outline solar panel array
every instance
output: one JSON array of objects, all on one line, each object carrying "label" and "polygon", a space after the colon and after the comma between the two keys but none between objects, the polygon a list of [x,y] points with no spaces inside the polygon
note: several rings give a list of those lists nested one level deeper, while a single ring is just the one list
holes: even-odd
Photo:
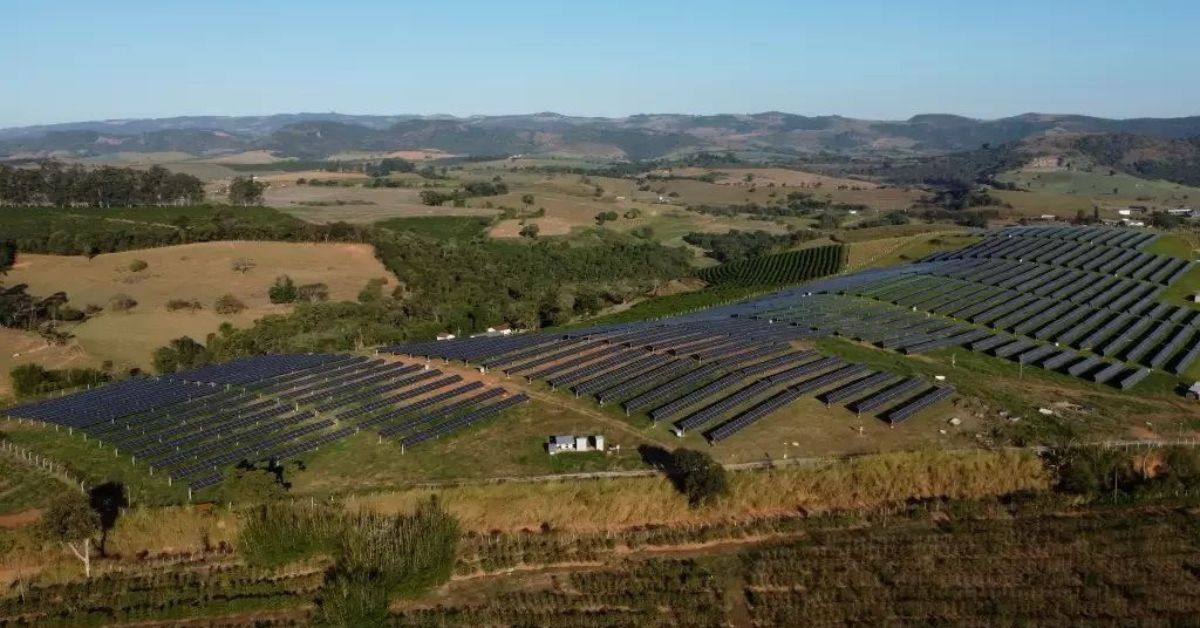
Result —
[{"label": "solar panel array", "polygon": [[[677,434],[699,429],[713,443],[730,436],[790,402],[838,386],[865,375],[871,375],[833,399],[850,401],[896,378],[810,350],[793,350],[786,342],[813,336],[813,330],[791,325],[765,324],[760,318],[731,316],[693,321],[677,320],[587,328],[567,332],[534,334],[505,338],[490,337],[396,345],[386,349],[397,354],[462,361],[484,369],[501,368],[507,373],[545,380],[551,387],[567,386],[576,396],[591,395],[602,404],[617,402],[629,414],[645,412],[653,421],[672,421]],[[903,347],[930,346],[947,338],[963,343],[979,338],[979,331],[942,321],[923,321],[899,332],[890,340]]]},{"label": "solar panel array", "polygon": [[228,466],[243,461],[282,460],[310,452],[369,428],[378,430],[381,438],[395,438],[408,446],[436,438],[489,418],[528,399],[522,395],[509,395],[501,388],[487,389],[481,382],[464,383],[461,375],[448,375],[424,365],[338,354],[299,354],[258,356],[159,377],[134,378],[71,395],[10,408],[4,415],[49,423],[109,447],[175,482],[182,482],[195,492],[221,484]]}]

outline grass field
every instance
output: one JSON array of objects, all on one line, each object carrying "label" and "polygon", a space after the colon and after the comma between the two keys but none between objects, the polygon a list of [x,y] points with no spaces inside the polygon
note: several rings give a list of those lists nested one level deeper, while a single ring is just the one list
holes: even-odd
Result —
[{"label": "grass field", "polygon": [[[816,339],[815,344],[825,352],[859,363],[905,375],[918,374],[930,379],[941,374],[967,401],[956,415],[965,420],[971,415],[980,420],[980,442],[1002,441],[1015,443],[1089,441],[1129,438],[1190,438],[1198,435],[1189,428],[1185,433],[1181,422],[1195,415],[1194,407],[1174,391],[1177,380],[1164,374],[1151,375],[1138,387],[1136,396],[1055,372],[1030,367],[1022,368],[1013,362],[961,349],[940,349],[916,356],[907,356],[838,338]],[[1050,409],[1051,415],[1041,414],[1040,409]]]},{"label": "grass field", "polygon": [[851,243],[849,247],[849,258],[848,269],[855,270],[871,267],[883,267],[912,262],[934,253],[960,248],[978,241],[978,236],[951,232],[921,235],[896,239],[871,240]]},{"label": "grass field", "polygon": [[[302,244],[271,242],[213,242],[100,255],[95,258],[23,254],[5,279],[9,283],[26,283],[32,294],[45,295],[64,290],[77,309],[92,304],[108,308],[111,299],[118,294],[130,295],[139,304],[129,312],[106,311],[71,329],[85,353],[93,360],[113,360],[117,366],[148,366],[152,351],[173,338],[188,335],[200,340],[226,322],[244,326],[267,314],[285,311],[287,306],[272,305],[266,292],[278,276],[287,274],[298,284],[327,283],[331,299],[354,299],[369,279],[391,277],[367,244]],[[244,302],[248,309],[237,315],[220,315],[213,311],[213,303],[223,294],[231,294]],[[172,299],[199,300],[203,310],[168,312],[166,302]],[[232,262],[237,259],[251,260],[256,266],[244,273],[233,270]],[[148,262],[146,270],[133,273],[129,268],[133,259]]]},{"label": "grass field", "polygon": [[992,190],[988,192],[1012,206],[1011,212],[1017,216],[1034,217],[1049,214],[1063,220],[1072,219],[1081,211],[1090,216],[1094,207],[1099,207],[1101,217],[1114,219],[1119,217],[1115,210],[1133,205],[1140,205],[1152,208],[1165,208],[1194,206],[1200,197],[1200,188],[1193,188],[1169,182],[1143,179],[1120,173],[1110,176],[1106,173],[1075,171],[1041,171],[1031,170],[1006,172],[997,177],[998,181],[1015,183],[1022,191]]},{"label": "grass field", "polygon": [[6,452],[0,452],[0,516],[11,515],[43,507],[60,494],[70,489],[65,483],[36,467],[11,457]]},{"label": "grass field", "polygon": [[[615,429],[615,424],[595,415],[576,411],[566,400],[552,398],[538,399],[481,424],[461,430],[451,438],[428,442],[405,452],[395,440],[380,442],[377,434],[368,431],[325,448],[313,455],[305,457],[303,470],[291,473],[289,478],[296,493],[330,494],[408,485],[418,482],[529,476],[568,472],[602,471],[645,467],[636,451],[639,445],[650,443],[633,429]],[[606,455],[594,454],[549,456],[543,444],[551,434],[588,434],[605,433],[610,452]]]}]

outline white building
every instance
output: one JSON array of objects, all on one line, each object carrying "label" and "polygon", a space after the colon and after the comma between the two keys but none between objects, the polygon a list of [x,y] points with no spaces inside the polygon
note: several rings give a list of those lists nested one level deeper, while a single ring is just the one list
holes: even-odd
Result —
[{"label": "white building", "polygon": [[547,444],[547,450],[550,455],[567,452],[605,451],[604,435],[557,435],[549,437]]}]

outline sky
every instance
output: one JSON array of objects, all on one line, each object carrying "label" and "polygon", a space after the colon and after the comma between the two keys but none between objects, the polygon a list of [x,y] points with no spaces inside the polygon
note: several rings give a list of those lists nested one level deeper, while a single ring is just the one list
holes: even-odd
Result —
[{"label": "sky", "polygon": [[1011,0],[1007,2],[883,0],[598,1],[444,0],[405,1],[59,0],[0,0],[0,127],[101,119],[333,111],[356,114],[508,114],[550,111],[571,115],[620,116],[638,113],[743,113],[774,110],[803,114],[898,120],[930,112],[993,118],[1029,112],[1076,113],[1113,117],[1200,115],[1200,1]]}]

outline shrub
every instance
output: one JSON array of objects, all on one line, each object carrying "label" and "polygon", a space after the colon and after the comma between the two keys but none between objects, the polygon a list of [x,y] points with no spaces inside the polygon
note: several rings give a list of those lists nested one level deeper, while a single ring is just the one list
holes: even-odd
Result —
[{"label": "shrub", "polygon": [[231,294],[225,294],[217,299],[214,305],[214,311],[219,314],[226,315],[238,314],[246,309],[246,305],[240,300]]},{"label": "shrub", "polygon": [[275,282],[269,289],[268,294],[271,302],[277,304],[293,303],[297,300],[298,294],[297,288],[293,280],[288,275],[277,277]]},{"label": "shrub", "polygon": [[167,310],[173,312],[183,310],[188,310],[195,311],[203,309],[203,305],[196,299],[172,299],[167,302],[166,306]]},{"label": "shrub", "polygon": [[387,279],[376,278],[368,280],[364,287],[357,296],[359,303],[367,303],[378,302],[384,299],[383,288]]},{"label": "shrub", "polygon": [[135,259],[130,262],[128,268],[130,271],[135,273],[140,272],[148,268],[149,264],[143,260]]},{"label": "shrub", "polygon": [[232,270],[244,274],[256,267],[256,263],[252,260],[247,258],[238,258],[232,261],[231,266]]},{"label": "shrub", "polygon": [[539,225],[531,223],[526,225],[520,230],[519,235],[526,238],[535,239],[538,237],[540,230]]},{"label": "shrub", "polygon": [[138,304],[138,302],[130,296],[125,294],[119,294],[110,299],[109,308],[117,312],[126,312],[135,308]]},{"label": "shrub", "polygon": [[310,303],[327,301],[329,297],[329,290],[327,284],[323,283],[304,284],[297,288],[297,300]]}]

